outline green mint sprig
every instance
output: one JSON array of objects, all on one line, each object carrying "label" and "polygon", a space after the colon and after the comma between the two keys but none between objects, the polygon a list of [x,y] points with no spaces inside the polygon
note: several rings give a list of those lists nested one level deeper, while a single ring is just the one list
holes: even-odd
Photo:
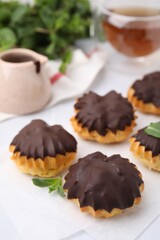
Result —
[{"label": "green mint sprig", "polygon": [[38,186],[39,187],[48,187],[49,189],[49,193],[54,192],[52,191],[57,191],[57,192],[60,196],[65,197],[64,188],[63,190],[62,182],[62,178],[60,177],[56,178],[50,178],[46,179],[38,178],[33,178],[32,180],[34,185]]},{"label": "green mint sprig", "polygon": [[152,123],[146,128],[145,128],[144,132],[149,135],[157,138],[160,138],[160,122],[155,122],[157,123]]}]

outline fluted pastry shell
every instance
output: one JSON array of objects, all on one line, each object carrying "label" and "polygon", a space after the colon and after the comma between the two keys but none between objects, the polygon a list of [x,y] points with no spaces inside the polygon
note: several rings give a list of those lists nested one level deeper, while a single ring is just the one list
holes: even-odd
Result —
[{"label": "fluted pastry shell", "polygon": [[78,122],[78,120],[74,117],[71,118],[71,123],[75,131],[76,132],[83,138],[86,140],[91,140],[96,141],[100,143],[104,143],[107,144],[112,143],[121,142],[128,138],[128,137],[131,133],[136,124],[135,121],[135,119],[133,120],[130,126],[126,126],[124,130],[117,130],[115,133],[108,129],[106,135],[104,136],[100,135],[97,131],[91,131],[90,133],[86,127],[82,127],[82,124]]},{"label": "fluted pastry shell", "polygon": [[67,198],[77,204],[82,212],[87,212],[93,216],[96,217],[108,218],[119,214],[141,201],[141,193],[144,188],[144,183],[142,179],[142,175],[135,165],[125,158],[123,158],[119,155],[113,155],[108,157],[100,152],[96,152],[88,155],[83,158],[79,159],[78,163],[71,166],[68,173],[65,177],[65,182],[63,187],[67,194]]},{"label": "fluted pastry shell", "polygon": [[138,109],[140,111],[144,113],[159,115],[160,115],[160,108],[156,107],[153,103],[145,103],[141,100],[137,100],[139,99],[135,96],[134,97],[135,91],[132,87],[131,87],[128,92],[128,100],[132,103],[134,107]]},{"label": "fluted pastry shell", "polygon": [[9,149],[13,154],[12,154],[11,158],[17,166],[21,172],[35,176],[44,177],[50,177],[58,175],[61,172],[69,167],[74,159],[76,154],[76,152],[66,152],[66,154],[64,155],[58,154],[54,157],[50,157],[48,156],[43,159],[40,158],[36,159],[32,158],[28,158],[25,156],[20,156],[20,152],[16,152],[14,153],[15,146],[11,145]]},{"label": "fluted pastry shell", "polygon": [[115,91],[111,91],[103,96],[101,96],[93,92],[86,93],[82,97],[78,98],[74,106],[75,110],[75,116],[72,117],[71,122],[75,131],[82,137],[89,140],[94,140],[101,143],[112,143],[124,141],[132,131],[132,130],[135,125],[135,116],[134,109],[131,103],[125,98],[120,94]]},{"label": "fluted pastry shell", "polygon": [[39,176],[48,177],[55,176],[65,169],[69,167],[75,156],[77,149],[77,143],[74,137],[69,133],[60,125],[55,125],[51,126],[42,120],[38,119],[33,121],[27,125],[15,136],[10,145],[10,151],[13,153],[11,158],[16,164],[22,172],[30,174]]},{"label": "fluted pastry shell", "polygon": [[160,154],[159,154],[156,156],[152,156],[152,151],[147,151],[145,150],[145,146],[140,145],[140,142],[135,139],[137,138],[131,137],[130,140],[130,149],[131,151],[137,159],[139,159],[144,165],[150,169],[157,171],[160,171]]},{"label": "fluted pastry shell", "polygon": [[[126,209],[123,210],[118,208],[114,208],[111,212],[109,212],[103,209],[97,210],[95,211],[93,207],[89,206],[83,207],[81,209],[80,204],[78,199],[71,199],[73,200],[69,200],[77,204],[80,208],[81,212],[85,212],[90,214],[91,215],[96,218],[109,218],[122,214]],[[141,197],[138,197],[137,199],[136,197],[133,205],[139,204],[141,201]],[[144,189],[144,185],[143,183],[140,187],[140,192],[142,193]],[[131,208],[134,206],[130,207]]]}]

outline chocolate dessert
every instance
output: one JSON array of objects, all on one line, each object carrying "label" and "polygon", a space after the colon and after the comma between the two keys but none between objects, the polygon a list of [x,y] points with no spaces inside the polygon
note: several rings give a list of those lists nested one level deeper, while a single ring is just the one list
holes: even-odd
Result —
[{"label": "chocolate dessert", "polygon": [[77,143],[74,137],[65,130],[62,126],[58,125],[50,126],[42,120],[34,120],[25,127],[17,134],[13,140],[10,145],[10,150],[12,153],[12,159],[18,167],[22,172],[43,177],[48,177],[55,176],[59,173],[68,168],[75,157],[77,148]]},{"label": "chocolate dessert", "polygon": [[150,74],[143,76],[145,77],[141,80],[137,80],[132,86],[133,89],[135,90],[134,95],[135,96],[139,99],[137,100],[141,100],[145,103],[153,103],[156,107],[160,107],[160,72],[155,72]]},{"label": "chocolate dessert", "polygon": [[68,199],[78,199],[79,204],[81,209],[85,207],[92,207],[94,211],[100,210],[104,210],[110,214],[114,209],[118,209],[123,210],[130,207],[135,203],[135,199],[139,199],[141,196],[141,191],[140,189],[143,185],[143,181],[141,178],[141,173],[137,169],[134,164],[130,163],[128,159],[123,158],[119,155],[115,155],[108,157],[103,154],[99,152],[94,153],[90,154],[83,158],[79,159],[78,163],[71,166],[68,173],[65,178],[66,181],[64,185],[64,188],[67,192]]},{"label": "chocolate dessert", "polygon": [[139,131],[131,137],[135,138],[135,142],[140,142],[140,146],[144,146],[145,147],[145,151],[151,151],[153,157],[158,155],[159,153],[160,155],[160,138],[157,138],[149,135],[144,132],[145,128],[144,128],[140,130]]},{"label": "chocolate dessert", "polygon": [[14,153],[16,152],[20,152],[20,156],[25,156],[28,158],[32,158],[36,159],[40,158],[43,159],[47,156],[54,157],[58,154],[65,155],[66,152],[75,152],[77,147],[77,143],[74,137],[65,130],[62,126],[58,125],[49,126],[48,124],[41,120],[33,120],[30,124],[23,128],[16,136],[10,144],[15,146]]},{"label": "chocolate dessert", "polygon": [[133,105],[135,107],[140,111],[144,113],[160,115],[160,72],[155,72],[148,74],[143,77],[142,80],[138,80],[129,88],[128,95],[128,99]]},{"label": "chocolate dessert", "polygon": [[126,139],[131,132],[135,124],[135,117],[133,108],[126,98],[122,97],[122,95],[114,91],[110,91],[110,92],[103,96],[99,96],[99,95],[93,92],[89,92],[88,94],[84,94],[81,98],[78,99],[75,105],[76,114],[71,120],[73,126],[75,131],[81,136],[85,139],[97,141],[101,143],[109,143],[120,142]]},{"label": "chocolate dessert", "polygon": [[[153,125],[151,126],[155,125],[152,122],[152,124],[145,128],[141,129],[135,134],[130,138],[130,149],[136,158],[138,159],[146,166],[150,169],[152,169],[160,172],[160,139],[158,136],[159,130],[154,127],[154,128],[149,126]],[[151,127],[149,128],[152,132],[152,134],[151,135],[147,133],[148,127]],[[156,133],[156,136],[152,135],[153,133],[153,129]],[[160,124],[160,122],[159,122],[155,124]]]},{"label": "chocolate dessert", "polygon": [[75,104],[75,109],[79,111],[78,112],[75,117],[78,121],[80,123],[82,123],[82,126],[87,128],[90,132],[96,130],[99,134],[104,136],[107,132],[108,129],[115,133],[118,130],[124,130],[126,126],[130,125],[134,118],[134,114],[132,105],[128,102],[128,100],[122,97],[121,94],[116,93],[115,91],[110,92],[104,96],[100,96],[95,93],[91,92],[90,92],[77,100],[79,101]]}]

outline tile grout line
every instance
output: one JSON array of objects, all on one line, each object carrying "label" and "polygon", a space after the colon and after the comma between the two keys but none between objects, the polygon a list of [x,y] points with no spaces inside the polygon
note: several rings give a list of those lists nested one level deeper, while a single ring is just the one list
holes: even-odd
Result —
[{"label": "tile grout line", "polygon": [[138,240],[149,227],[160,217],[160,214],[156,216],[150,223],[150,224],[147,225],[143,230],[135,239],[136,240]]},{"label": "tile grout line", "polygon": [[77,233],[82,232],[83,230],[83,232],[94,240],[96,240],[96,239],[83,229],[67,237],[63,238],[60,239],[63,240],[69,240],[70,237],[75,237],[73,236],[77,235]]}]

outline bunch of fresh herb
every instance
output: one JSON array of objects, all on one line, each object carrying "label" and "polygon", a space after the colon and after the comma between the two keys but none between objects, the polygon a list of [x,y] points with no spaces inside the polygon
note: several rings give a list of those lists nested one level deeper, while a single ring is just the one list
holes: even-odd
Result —
[{"label": "bunch of fresh herb", "polygon": [[[70,57],[71,47],[74,43],[76,39],[88,37],[92,18],[89,4],[87,0],[35,0],[33,5],[25,4],[15,1],[4,2],[0,0],[0,51],[10,48],[15,47],[22,47],[32,49],[36,51],[46,55],[52,59],[62,58],[67,59],[66,63]],[[65,67],[63,65],[63,70]]]}]

